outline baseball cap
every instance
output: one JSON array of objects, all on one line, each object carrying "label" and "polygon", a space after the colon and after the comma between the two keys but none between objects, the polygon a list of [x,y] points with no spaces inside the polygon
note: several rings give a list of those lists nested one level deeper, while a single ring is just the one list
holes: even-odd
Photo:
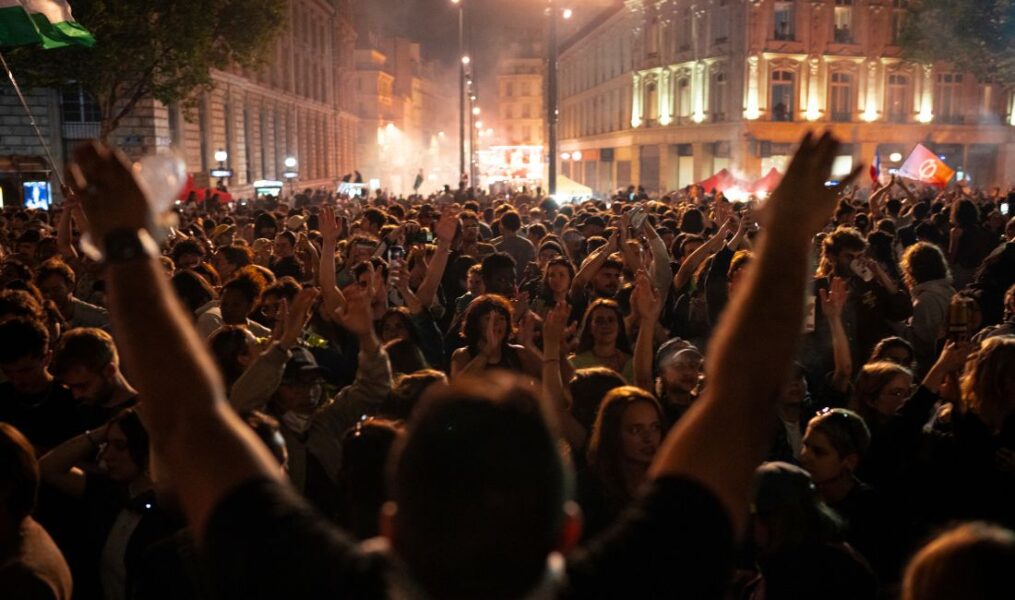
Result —
[{"label": "baseball cap", "polygon": [[681,353],[685,351],[693,352],[700,360],[702,356],[699,350],[690,342],[679,337],[675,337],[662,344],[658,349],[655,356],[657,368],[670,363]]},{"label": "baseball cap", "polygon": [[776,461],[764,463],[756,469],[754,481],[754,498],[751,509],[753,513],[763,513],[782,508],[796,507],[819,501],[816,488],[808,472],[797,466],[789,463]]},{"label": "baseball cap", "polygon": [[312,374],[322,376],[328,372],[325,368],[320,366],[311,352],[304,347],[294,347],[291,351],[291,355],[286,363],[282,379],[283,382],[289,382],[304,379],[307,375]]}]

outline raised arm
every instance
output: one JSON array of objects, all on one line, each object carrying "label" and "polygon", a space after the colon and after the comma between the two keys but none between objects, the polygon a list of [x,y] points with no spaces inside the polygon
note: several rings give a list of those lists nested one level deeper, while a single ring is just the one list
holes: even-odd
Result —
[{"label": "raised arm", "polygon": [[673,278],[673,289],[678,290],[683,288],[701,263],[709,256],[715,253],[721,248],[730,229],[730,221],[726,221],[720,228],[717,233],[688,256],[681,264],[677,272]]},{"label": "raised arm", "polygon": [[433,305],[437,291],[445,271],[450,255],[451,245],[459,225],[458,212],[448,207],[441,215],[440,219],[434,228],[438,238],[437,250],[428,265],[427,272],[416,293],[424,308],[428,309]]},{"label": "raised arm", "polygon": [[654,288],[664,294],[660,300],[665,301],[665,295],[668,291],[668,283],[672,274],[670,253],[663,240],[647,218],[642,225],[641,230],[648,242],[649,248],[653,256],[653,262],[651,275]]},{"label": "raised arm", "polygon": [[652,371],[654,352],[653,344],[655,329],[662,307],[662,303],[659,292],[655,290],[651,281],[646,273],[642,270],[637,276],[637,280],[631,299],[632,305],[637,305],[639,324],[633,357],[634,385],[652,393],[653,388]]},{"label": "raised arm", "polygon": [[584,447],[588,432],[584,426],[574,417],[570,410],[572,399],[565,384],[562,368],[561,346],[571,308],[565,303],[560,303],[548,312],[544,321],[543,334],[544,351],[542,362],[542,381],[545,392],[552,401],[557,413],[563,436],[574,452],[580,452]]},{"label": "raised arm", "polygon": [[73,259],[78,257],[78,253],[73,243],[72,226],[72,213],[75,207],[79,207],[80,205],[77,199],[68,188],[64,193],[65,200],[63,204],[63,210],[57,225],[57,246],[58,250],[62,256],[68,259]]},{"label": "raised arm", "polygon": [[76,191],[80,195],[94,238],[106,254],[110,314],[116,341],[124,363],[130,365],[131,377],[143,398],[142,413],[154,450],[179,494],[185,516],[193,530],[200,534],[219,501],[238,485],[255,478],[281,478],[279,467],[266,448],[228,406],[223,382],[205,346],[176,297],[158,259],[156,247],[149,234],[153,221],[150,206],[125,156],[95,141],[79,147],[70,170]]},{"label": "raised arm", "polygon": [[[742,531],[750,499],[753,471],[768,453],[775,420],[775,400],[789,373],[801,334],[811,237],[824,227],[834,208],[838,190],[825,188],[839,144],[828,132],[817,140],[806,134],[780,185],[765,205],[767,227],[744,284],[738,287],[718,327],[709,352],[707,370],[710,383],[703,395],[667,436],[649,473],[653,477],[677,475],[694,479],[713,492],[730,512],[734,531]],[[851,182],[859,174],[859,166],[844,182]]]},{"label": "raised arm", "polygon": [[832,279],[830,289],[820,289],[819,291],[823,314],[827,320],[831,331],[834,360],[834,370],[832,378],[832,385],[839,393],[844,393],[848,390],[853,370],[852,357],[847,334],[842,319],[842,313],[847,297],[847,285],[844,279],[837,277]]},{"label": "raised arm", "polygon": [[572,281],[571,291],[572,295],[581,293],[606,261],[611,254],[617,250],[618,244],[618,233],[612,234],[607,243],[600,247],[588,257],[587,257]]},{"label": "raised arm", "polygon": [[42,481],[63,493],[75,497],[83,496],[85,492],[87,476],[78,466],[87,460],[99,449],[99,445],[106,441],[108,425],[104,425],[98,429],[83,433],[64,442],[44,455],[39,460],[40,477]]},{"label": "raised arm", "polygon": [[340,231],[336,218],[334,208],[327,206],[322,206],[319,217],[319,221],[323,240],[320,258],[320,266],[318,270],[318,279],[327,314],[331,314],[344,305],[345,299],[336,283],[335,262],[335,256],[337,241]]}]

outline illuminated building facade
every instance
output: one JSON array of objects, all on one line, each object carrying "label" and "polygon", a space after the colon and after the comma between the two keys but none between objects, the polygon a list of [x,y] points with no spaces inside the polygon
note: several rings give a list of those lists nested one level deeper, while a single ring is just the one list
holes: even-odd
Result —
[{"label": "illuminated building facade", "polygon": [[[614,5],[567,42],[560,55],[560,126],[562,173],[599,191],[635,184],[654,191],[670,190],[703,180],[725,167],[747,179],[757,179],[774,167],[782,170],[794,144],[807,128],[831,129],[845,142],[834,172],[844,174],[859,161],[869,164],[879,152],[883,168],[896,168],[916,143],[924,143],[977,185],[1003,185],[1015,179],[1012,96],[999,87],[941,65],[907,63],[897,42],[905,14],[905,0],[630,0]],[[572,159],[577,149],[582,160]]]},{"label": "illuminated building facade", "polygon": [[500,138],[509,145],[525,146],[542,145],[544,138],[544,80],[545,60],[534,55],[543,50],[537,46],[529,57],[516,57],[502,59],[499,64],[497,77],[499,124],[502,134]]},{"label": "illuminated building facade", "polygon": [[[223,166],[233,171],[227,186],[236,196],[253,196],[255,180],[284,180],[286,157],[296,158],[297,187],[329,186],[356,166],[356,119],[349,90],[356,39],[351,0],[289,0],[288,28],[273,42],[263,69],[212,70],[213,89],[199,96],[192,111],[177,105],[166,106],[151,98],[143,99],[112,134],[109,139],[133,158],[173,148],[179,149],[197,186],[213,186],[217,181],[209,172],[219,166],[215,153],[225,151],[228,157]],[[98,104],[78,87],[71,85],[59,90],[47,89],[28,90],[28,101],[59,164],[77,144],[99,135],[100,128]],[[9,86],[0,86],[0,113],[6,128],[0,140],[0,182],[7,197],[13,197],[6,182],[3,155],[13,155],[26,165],[46,165],[43,150],[32,133],[26,117]]]},{"label": "illuminated building facade", "polygon": [[435,62],[422,58],[420,43],[401,37],[361,32],[359,46],[355,51],[355,73],[352,94],[359,123],[357,146],[361,162],[359,168],[365,181],[400,194],[409,193],[419,170],[423,170],[428,184],[421,191],[431,190],[439,182],[456,180],[454,161],[457,151],[453,137],[446,132],[456,121],[457,108],[449,92],[457,88],[449,81],[442,81],[439,74],[449,71]]}]

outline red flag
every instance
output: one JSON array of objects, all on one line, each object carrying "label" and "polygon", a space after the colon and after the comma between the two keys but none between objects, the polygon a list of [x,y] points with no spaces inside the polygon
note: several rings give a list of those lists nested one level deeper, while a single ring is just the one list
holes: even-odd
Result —
[{"label": "red flag", "polygon": [[933,185],[937,187],[945,187],[954,175],[954,171],[937,156],[921,144],[917,144],[913,151],[899,170],[898,175]]}]

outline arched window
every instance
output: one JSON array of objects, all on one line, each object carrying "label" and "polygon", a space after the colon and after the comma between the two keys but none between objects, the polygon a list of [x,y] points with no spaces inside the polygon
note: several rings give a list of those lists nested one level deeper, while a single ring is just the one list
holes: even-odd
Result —
[{"label": "arched window", "polygon": [[710,101],[710,112],[712,121],[717,122],[726,120],[727,88],[727,77],[725,73],[719,72],[712,75],[712,86],[709,97]]},{"label": "arched window", "polygon": [[681,77],[676,82],[675,105],[675,110],[674,114],[679,118],[689,118],[691,114],[691,88],[689,78],[685,77]]},{"label": "arched window", "polygon": [[838,122],[848,122],[852,120],[853,112],[853,78],[851,74],[844,72],[832,72],[830,80],[830,87],[829,92],[831,120]]},{"label": "arched window", "polygon": [[658,104],[658,94],[657,85],[654,81],[647,84],[645,88],[644,112],[647,123],[655,123],[658,119],[659,115]]},{"label": "arched window", "polygon": [[885,112],[889,121],[894,122],[903,123],[907,121],[909,115],[912,111],[912,104],[910,100],[910,82],[909,77],[903,74],[893,73],[888,75],[887,83]]},{"label": "arched window", "polygon": [[792,121],[795,110],[795,73],[787,69],[776,69],[771,76],[771,117],[773,121]]}]

